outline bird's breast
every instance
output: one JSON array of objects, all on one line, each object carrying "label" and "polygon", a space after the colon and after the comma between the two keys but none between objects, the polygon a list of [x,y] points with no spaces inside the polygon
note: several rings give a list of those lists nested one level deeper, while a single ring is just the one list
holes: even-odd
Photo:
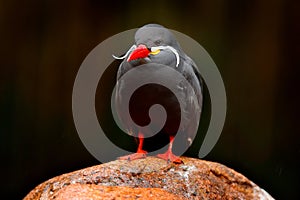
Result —
[{"label": "bird's breast", "polygon": [[[175,70],[165,66],[152,63],[143,70],[143,66],[134,67],[135,72],[131,74],[130,70],[126,72],[119,82],[116,95],[116,102],[118,109],[116,111],[124,123],[131,121],[126,119],[124,109],[130,108],[129,109],[130,116],[135,123],[140,126],[147,126],[150,122],[149,111],[152,105],[159,104],[164,108],[167,114],[167,120],[164,128],[167,133],[176,133],[180,123],[181,117],[181,109],[179,100],[183,101],[187,98],[183,88],[180,85],[185,78],[179,79],[172,77],[172,74],[168,73],[169,70]],[[140,81],[149,82],[135,89],[130,98],[129,105],[125,105],[127,102],[120,100],[127,95],[128,91],[140,84]],[[154,124],[160,124],[159,118],[155,119],[152,119]],[[158,83],[154,80],[163,80]],[[134,126],[134,124],[130,124],[129,126]],[[167,85],[162,84],[164,81]]]}]

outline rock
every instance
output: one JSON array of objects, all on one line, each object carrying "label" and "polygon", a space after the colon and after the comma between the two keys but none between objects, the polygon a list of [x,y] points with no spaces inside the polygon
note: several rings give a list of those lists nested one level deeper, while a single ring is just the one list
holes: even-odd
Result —
[{"label": "rock", "polygon": [[61,200],[78,199],[100,199],[98,200],[107,199],[148,199],[155,199],[161,200],[159,199],[169,200],[186,199],[179,196],[179,198],[175,195],[164,190],[159,188],[134,188],[122,186],[105,186],[90,184],[73,184],[59,190],[54,196],[53,194],[53,199]]},{"label": "rock", "polygon": [[23,200],[42,199],[116,199],[180,199],[249,199],[273,199],[269,194],[241,174],[221,164],[193,158],[181,157],[185,164],[178,164],[168,163],[163,160],[153,157],[146,157],[148,158],[131,161],[119,160],[87,168],[55,177],[39,185],[26,196]]}]

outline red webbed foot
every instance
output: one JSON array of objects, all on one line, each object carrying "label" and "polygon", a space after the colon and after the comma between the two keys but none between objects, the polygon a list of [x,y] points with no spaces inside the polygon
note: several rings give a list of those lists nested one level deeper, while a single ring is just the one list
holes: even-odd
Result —
[{"label": "red webbed foot", "polygon": [[167,161],[168,162],[172,162],[176,164],[182,164],[183,162],[180,158],[172,153],[172,147],[174,139],[174,137],[172,136],[170,136],[170,142],[168,150],[164,153],[163,154],[159,154],[156,156]]},{"label": "red webbed foot", "polygon": [[142,150],[138,150],[137,152],[132,154],[120,157],[117,159],[124,160],[134,160],[139,159],[146,158],[147,151]]},{"label": "red webbed foot", "polygon": [[147,151],[146,151],[142,149],[143,145],[143,143],[144,137],[142,133],[139,133],[138,136],[139,141],[139,145],[136,153],[135,153],[128,155],[120,157],[117,159],[124,160],[134,160],[144,158],[146,157]]},{"label": "red webbed foot", "polygon": [[181,158],[175,155],[170,151],[169,150],[163,154],[158,154],[157,157],[165,160],[168,162],[172,162],[176,164],[181,164],[184,162],[180,159]]}]

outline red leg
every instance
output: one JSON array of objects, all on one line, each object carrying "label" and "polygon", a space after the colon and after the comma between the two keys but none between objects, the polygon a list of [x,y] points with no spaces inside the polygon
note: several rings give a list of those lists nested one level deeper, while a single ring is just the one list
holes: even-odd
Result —
[{"label": "red leg", "polygon": [[142,147],[143,149],[143,144],[144,138],[143,134],[139,132],[138,136],[139,140],[139,143],[138,148],[136,153],[120,157],[118,158],[121,160],[134,160],[144,158],[146,157],[147,151],[143,150]]},{"label": "red leg", "polygon": [[183,163],[183,161],[177,156],[172,153],[172,147],[174,139],[174,136],[170,136],[170,143],[167,151],[163,154],[158,154],[157,157],[161,158],[169,162],[170,162],[170,161],[174,163],[179,164]]}]

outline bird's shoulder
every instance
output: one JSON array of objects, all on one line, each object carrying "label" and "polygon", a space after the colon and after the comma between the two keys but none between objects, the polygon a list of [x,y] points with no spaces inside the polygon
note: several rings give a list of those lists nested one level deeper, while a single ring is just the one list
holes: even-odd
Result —
[{"label": "bird's shoulder", "polygon": [[118,81],[121,77],[122,76],[128,71],[134,67],[128,62],[124,61],[122,62],[121,63],[118,68],[117,75],[117,79]]},{"label": "bird's shoulder", "polygon": [[193,84],[195,84],[199,86],[202,90],[202,86],[203,82],[202,77],[198,68],[196,64],[189,56],[185,55],[181,60],[183,61],[182,66],[182,73],[189,82],[194,81]]}]

